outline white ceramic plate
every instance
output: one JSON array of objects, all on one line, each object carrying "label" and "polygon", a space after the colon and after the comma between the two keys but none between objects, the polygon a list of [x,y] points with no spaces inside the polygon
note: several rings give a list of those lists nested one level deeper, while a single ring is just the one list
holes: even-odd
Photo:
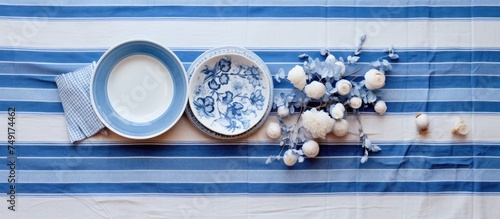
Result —
[{"label": "white ceramic plate", "polygon": [[169,129],[178,121],[185,109],[187,101],[188,80],[183,65],[173,52],[155,43],[149,41],[139,40],[124,42],[110,49],[100,58],[91,80],[90,92],[92,105],[98,116],[105,126],[114,132],[125,137],[135,139],[144,139],[154,137],[163,133]]},{"label": "white ceramic plate", "polygon": [[198,129],[213,137],[224,139],[242,137],[250,134],[263,124],[271,109],[273,92],[273,84],[271,75],[267,67],[261,59],[254,53],[246,49],[238,47],[220,47],[208,51],[199,56],[192,64],[188,70],[188,75],[190,76],[189,89],[189,97],[187,113],[188,117]]}]

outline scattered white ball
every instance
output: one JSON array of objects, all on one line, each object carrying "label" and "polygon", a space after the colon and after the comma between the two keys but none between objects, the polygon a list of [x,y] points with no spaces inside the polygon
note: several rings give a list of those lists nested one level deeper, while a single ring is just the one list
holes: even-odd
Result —
[{"label": "scattered white ball", "polygon": [[340,108],[336,106],[335,106],[333,107],[332,107],[330,111],[330,116],[331,114],[332,118],[337,119],[335,120],[342,119],[344,116],[344,111]]},{"label": "scattered white ball", "polygon": [[337,82],[336,83],[337,92],[341,95],[346,95],[350,94],[352,87],[352,85],[348,80],[342,79]]},{"label": "scattered white ball", "polygon": [[326,90],[325,86],[323,83],[316,81],[314,81],[309,84],[305,86],[304,91],[307,96],[313,99],[320,99],[325,94]]},{"label": "scattered white ball", "polygon": [[467,125],[461,118],[457,119],[453,128],[452,129],[452,133],[455,135],[460,135],[464,136],[467,135],[469,130]]},{"label": "scattered white ball", "polygon": [[303,89],[307,82],[307,76],[302,66],[297,65],[289,71],[287,78],[293,85],[295,87],[299,90],[303,90]]},{"label": "scattered white ball", "polygon": [[341,137],[345,136],[348,133],[349,123],[344,119],[341,120],[336,122],[333,127],[333,132],[336,136]]},{"label": "scattered white ball", "polygon": [[316,157],[318,154],[320,149],[319,145],[316,141],[312,140],[308,140],[310,141],[305,142],[302,147],[302,150],[305,156],[306,155],[308,157]]},{"label": "scattered white ball", "polygon": [[277,111],[279,117],[287,117],[289,114],[289,110],[288,108],[284,106],[280,106]]},{"label": "scattered white ball", "polygon": [[362,105],[362,99],[359,97],[355,96],[351,98],[350,99],[350,104],[351,108],[356,109],[360,108]]},{"label": "scattered white ball", "polygon": [[294,153],[291,149],[288,149],[283,156],[283,160],[286,166],[291,166],[295,165],[298,159],[298,155]]},{"label": "scattered white ball", "polygon": [[342,110],[342,112],[345,112],[345,108],[343,104],[339,103],[337,103],[337,105],[336,103],[334,107],[338,108]]},{"label": "scattered white ball", "polygon": [[385,75],[379,71],[375,69],[372,69],[367,72],[366,72],[364,77],[365,79],[365,85],[369,90],[373,90],[382,88],[385,84]]},{"label": "scattered white ball", "polygon": [[280,137],[281,135],[281,128],[279,124],[274,122],[271,122],[267,127],[266,132],[269,138],[276,139]]},{"label": "scattered white ball", "polygon": [[376,102],[374,108],[376,112],[380,115],[386,114],[385,113],[387,109],[387,106],[385,102],[385,101],[380,100]]},{"label": "scattered white ball", "polygon": [[416,125],[419,130],[426,130],[428,127],[430,123],[430,121],[427,115],[422,113],[420,113],[416,115],[415,122]]}]

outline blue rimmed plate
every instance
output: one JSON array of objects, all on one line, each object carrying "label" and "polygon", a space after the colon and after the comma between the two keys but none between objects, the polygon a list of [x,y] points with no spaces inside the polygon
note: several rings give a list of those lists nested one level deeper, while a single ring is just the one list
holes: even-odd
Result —
[{"label": "blue rimmed plate", "polygon": [[189,89],[188,93],[189,99],[186,113],[188,117],[197,128],[209,136],[222,139],[233,139],[247,136],[252,133],[264,123],[272,107],[273,85],[271,74],[263,61],[254,53],[244,48],[228,46],[211,49],[198,57],[188,69],[189,81]]},{"label": "blue rimmed plate", "polygon": [[128,41],[115,46],[107,51],[100,59],[91,79],[90,92],[92,105],[99,118],[107,128],[124,137],[135,139],[145,139],[157,136],[170,129],[180,118],[184,112],[188,97],[188,82],[185,70],[181,62],[172,51],[156,43],[142,40]]}]

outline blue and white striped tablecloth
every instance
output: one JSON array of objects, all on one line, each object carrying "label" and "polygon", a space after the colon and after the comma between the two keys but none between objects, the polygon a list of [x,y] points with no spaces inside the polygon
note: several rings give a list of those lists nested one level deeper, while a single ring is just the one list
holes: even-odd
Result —
[{"label": "blue and white striped tablecloth", "polygon": [[[500,213],[500,106],[500,2],[493,0],[414,0],[356,1],[300,0],[213,1],[207,0],[139,1],[89,0],[84,3],[62,0],[40,2],[32,0],[0,0],[0,120],[3,130],[0,137],[0,218],[298,218],[496,218]],[[350,55],[362,34],[368,35],[360,62],[367,63],[376,59],[384,48],[393,44],[400,58],[393,66],[382,92],[389,109],[383,117],[364,112],[361,119],[365,131],[384,151],[372,155],[366,164],[358,163],[362,154],[355,127],[346,138],[329,137],[322,142],[319,156],[290,168],[279,162],[265,165],[266,158],[279,152],[278,142],[268,139],[264,129],[245,139],[234,141],[219,141],[203,135],[184,117],[168,132],[154,139],[139,141],[127,140],[112,133],[108,136],[97,135],[77,145],[69,143],[63,111],[54,80],[55,76],[77,69],[97,60],[110,47],[126,40],[137,39],[153,40],[173,50],[187,69],[196,57],[210,48],[231,45],[245,47],[260,56],[274,74],[280,68],[289,69],[302,62],[297,56],[305,52],[319,58],[321,48],[330,48],[337,57]],[[8,132],[9,107],[15,107],[15,159],[9,153]],[[420,135],[415,127],[414,115],[424,111],[432,118],[428,133]],[[468,135],[461,137],[452,134],[453,120],[462,118],[470,128]],[[291,86],[275,83],[276,92],[291,90]],[[9,200],[15,184],[15,213]],[[276,121],[276,113],[272,112],[267,122]],[[15,160],[14,178],[9,163]]]}]

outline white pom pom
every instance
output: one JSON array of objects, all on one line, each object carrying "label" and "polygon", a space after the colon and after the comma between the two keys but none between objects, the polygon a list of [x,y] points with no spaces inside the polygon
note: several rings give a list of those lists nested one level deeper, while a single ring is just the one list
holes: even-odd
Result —
[{"label": "white pom pom", "polygon": [[430,123],[430,121],[427,115],[425,114],[420,113],[416,115],[415,122],[416,125],[419,130],[423,130],[427,129]]},{"label": "white pom pom", "polygon": [[280,125],[274,122],[271,122],[267,127],[266,132],[269,138],[276,139],[280,137],[281,135],[281,129]]},{"label": "white pom pom", "polygon": [[345,136],[348,133],[349,123],[344,119],[341,120],[336,122],[333,127],[333,132],[336,136],[341,137]]},{"label": "white pom pom", "polygon": [[360,108],[362,104],[362,99],[358,97],[354,96],[355,97],[350,98],[350,104],[351,108],[356,109]]},{"label": "white pom pom", "polygon": [[385,75],[379,71],[375,69],[372,69],[365,73],[365,85],[369,90],[373,90],[382,88],[385,84]]},{"label": "white pom pom", "polygon": [[378,101],[377,101],[374,107],[375,111],[380,115],[386,114],[385,113],[387,109],[386,103],[384,101],[380,100]]},{"label": "white pom pom", "polygon": [[453,128],[452,129],[452,133],[455,135],[460,135],[464,136],[467,135],[469,130],[467,125],[464,120],[460,119],[457,119]]},{"label": "white pom pom", "polygon": [[298,155],[295,153],[290,149],[286,151],[283,157],[283,162],[284,160],[285,165],[290,166],[294,166],[298,159]]},{"label": "white pom pom", "polygon": [[305,86],[304,91],[307,96],[313,99],[318,99],[322,97],[325,93],[326,90],[325,85],[317,81],[314,81],[309,84]]},{"label": "white pom pom", "polygon": [[345,108],[343,104],[339,103],[337,103],[337,105],[336,103],[334,107],[338,108],[342,110],[342,112],[345,112]]},{"label": "white pom pom", "polygon": [[310,141],[305,142],[302,147],[302,150],[305,156],[306,155],[308,157],[316,157],[318,154],[320,149],[319,145],[316,141],[312,140],[308,140]]},{"label": "white pom pom", "polygon": [[279,117],[285,117],[289,115],[289,110],[288,108],[284,106],[280,106],[277,111]]},{"label": "white pom pom", "polygon": [[307,82],[307,76],[302,66],[299,66],[297,65],[289,71],[287,78],[293,85],[295,87],[300,90],[302,90],[306,84]]},{"label": "white pom pom", "polygon": [[352,86],[352,85],[348,80],[342,79],[343,80],[339,80],[336,84],[337,92],[341,95],[347,95],[351,92]]},{"label": "white pom pom", "polygon": [[330,111],[330,116],[331,114],[332,118],[336,119],[340,119],[344,117],[344,111],[340,108],[336,106],[334,106]]}]

